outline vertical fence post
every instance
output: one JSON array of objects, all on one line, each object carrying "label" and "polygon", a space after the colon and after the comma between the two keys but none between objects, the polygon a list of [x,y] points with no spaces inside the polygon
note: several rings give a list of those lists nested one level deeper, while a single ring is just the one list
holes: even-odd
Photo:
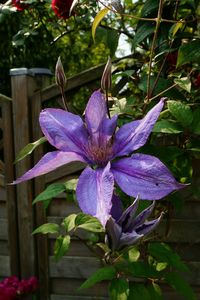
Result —
[{"label": "vertical fence post", "polygon": [[[29,102],[34,93],[43,87],[34,72],[34,69],[19,68],[10,70],[12,90],[13,108],[13,118],[14,140],[14,147],[15,157],[23,147],[24,147],[29,143],[34,141],[34,136],[38,134],[33,134],[33,129],[38,127],[38,120],[33,121],[31,109],[35,107]],[[36,273],[37,265],[36,247],[32,232],[35,226],[34,222],[35,218],[32,202],[35,193],[33,187],[33,182],[28,181],[17,185],[18,220],[19,236],[19,247],[20,265],[21,277],[29,277]],[[33,162],[31,157],[27,157],[16,164],[15,171],[16,169],[16,177],[19,177],[32,167]],[[43,84],[44,80],[42,80]]]},{"label": "vertical fence post", "polygon": [[[48,241],[46,235],[36,235],[37,260],[37,266],[40,285],[40,291],[39,295],[41,300],[45,300],[49,299],[49,275],[48,268],[49,270],[48,251]],[[39,124],[39,115],[42,108],[42,98],[41,93],[37,93],[37,97],[33,97],[30,102],[31,106],[32,122],[32,129],[33,127],[32,134],[33,140],[38,140],[42,135],[41,130]],[[50,81],[51,72],[47,69],[30,69],[34,74],[39,90],[49,85]],[[36,210],[35,225],[36,227],[46,222],[46,216],[43,204],[39,202],[36,204],[35,209]],[[34,197],[44,190],[45,184],[44,176],[39,178],[35,178],[34,183]],[[37,163],[43,154],[43,146],[39,146],[34,152],[34,164]]]},{"label": "vertical fence post", "polygon": [[7,199],[6,203],[8,220],[8,232],[8,241],[9,247],[10,265],[11,273],[17,275],[15,276],[20,276],[19,269],[19,261],[18,240],[18,236],[17,213],[17,205],[15,187],[7,184],[14,180],[14,168],[13,164],[14,158],[14,146],[13,135],[12,112],[12,104],[11,99],[3,102],[2,108],[3,130],[3,145],[4,153],[5,171],[6,189]]}]

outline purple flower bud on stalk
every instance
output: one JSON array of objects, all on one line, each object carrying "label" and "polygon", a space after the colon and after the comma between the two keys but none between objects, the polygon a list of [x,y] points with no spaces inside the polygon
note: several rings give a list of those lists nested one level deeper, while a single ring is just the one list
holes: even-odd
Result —
[{"label": "purple flower bud on stalk", "polygon": [[111,72],[112,66],[112,62],[110,56],[108,59],[105,67],[104,70],[101,80],[101,87],[104,92],[108,92],[111,88],[112,83],[111,76],[112,70]]},{"label": "purple flower bud on stalk", "polygon": [[65,75],[64,69],[62,64],[61,59],[59,56],[56,64],[55,72],[55,76],[56,84],[62,88],[66,87],[67,79]]},{"label": "purple flower bud on stalk", "polygon": [[132,245],[138,242],[142,238],[146,235],[153,231],[160,221],[162,217],[163,213],[156,219],[149,221],[145,221],[151,214],[153,210],[155,205],[155,201],[148,207],[136,216],[136,212],[138,207],[139,201],[139,197],[136,198],[132,205],[130,205],[123,213],[122,211],[119,219],[116,219],[114,212],[119,209],[119,203],[120,199],[115,196],[115,200],[111,202],[113,206],[111,212],[111,216],[108,220],[106,224],[106,241],[112,250],[112,251],[119,250],[124,247]]}]

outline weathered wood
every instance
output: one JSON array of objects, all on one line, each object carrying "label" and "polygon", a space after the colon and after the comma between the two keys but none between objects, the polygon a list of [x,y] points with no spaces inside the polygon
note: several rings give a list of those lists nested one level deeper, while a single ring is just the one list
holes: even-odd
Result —
[{"label": "weathered wood", "polygon": [[11,272],[16,275],[19,275],[19,264],[18,241],[18,233],[17,208],[16,191],[14,186],[8,185],[8,183],[12,182],[14,178],[14,167],[13,163],[14,159],[14,140],[13,133],[12,110],[12,101],[5,101],[2,106],[3,125],[4,157],[4,161],[6,166],[5,171],[5,184],[7,201],[6,205],[7,209],[7,216],[9,221],[8,224],[8,237],[10,253],[10,262]]},{"label": "weathered wood", "polygon": [[53,172],[51,172],[45,175],[45,182],[48,183],[54,182],[61,179],[66,177],[68,175],[77,173],[79,171],[83,170],[83,169],[85,166],[85,164],[80,162],[73,162],[59,168],[57,170]]},{"label": "weathered wood", "polygon": [[1,255],[5,256],[9,256],[9,250],[8,243],[9,242],[0,240],[0,255],[3,256]]},{"label": "weathered wood", "polygon": [[10,268],[10,257],[8,256],[2,256],[1,254],[0,259],[0,277],[6,277],[11,275]]},{"label": "weathered wood", "polygon": [[7,217],[6,202],[0,200],[0,219],[3,218],[7,218]]},{"label": "weathered wood", "polygon": [[[101,78],[103,70],[105,65],[103,64],[104,65],[97,66],[82,72],[72,77],[68,78],[67,85],[65,92],[67,92],[78,88],[82,86],[85,86],[86,84]],[[43,103],[44,102],[53,98],[60,97],[60,91],[57,85],[55,84],[49,87],[42,90],[42,91],[34,94],[31,101],[35,101],[39,95],[39,93],[40,93]]]},{"label": "weathered wood", "polygon": [[6,199],[6,191],[5,187],[1,187],[0,185],[0,201],[4,201],[5,203]]},{"label": "weathered wood", "polygon": [[0,175],[0,186],[4,188],[5,188],[5,176],[1,174]]},{"label": "weathered wood", "polygon": [[87,296],[83,296],[79,295],[81,296],[65,295],[51,295],[51,298],[49,299],[54,300],[108,300],[108,298],[104,297]]},{"label": "weathered wood", "polygon": [[[78,289],[85,280],[84,279],[68,278],[55,278],[50,280],[50,292],[51,294],[62,295],[75,295],[80,297],[80,296],[101,297],[107,297],[108,293],[108,282],[103,281],[103,282],[98,283],[90,288],[88,289],[84,289],[80,291],[78,291]],[[88,266],[84,267],[87,268],[87,267]]]},{"label": "weathered wood", "polygon": [[[48,284],[49,280],[48,275],[49,277],[48,270],[48,251],[47,236],[43,235],[36,235],[37,257],[37,270],[40,284],[39,288],[40,288],[39,295],[41,300],[45,300],[49,299],[49,288]],[[39,115],[42,108],[42,104],[40,90],[46,86],[50,84],[50,79],[49,75],[44,75],[35,74],[35,79],[37,83],[37,87],[39,90],[38,98],[34,98],[34,101],[30,101],[31,108],[32,130],[32,140],[38,140],[42,135],[41,130],[39,124]],[[36,227],[46,222],[46,216],[44,208],[42,203],[37,203],[35,207],[36,216],[35,219],[35,225]],[[43,175],[42,177],[34,179],[34,191],[33,196],[35,197],[41,192],[45,189],[45,179]],[[41,158],[44,153],[43,147],[41,146],[34,151],[34,164]]]},{"label": "weathered wood", "polygon": [[[12,97],[13,101],[13,114],[15,146],[15,157],[19,152],[19,151],[29,143],[30,143],[30,128],[31,130],[29,107],[29,98],[33,93],[36,87],[33,77],[28,75],[27,69],[22,69],[20,73],[20,69],[11,71]],[[22,277],[28,277],[33,275],[35,271],[34,241],[31,234],[33,229],[33,218],[34,220],[32,205],[32,186],[31,182],[27,182],[17,185],[18,218],[19,235],[20,263],[20,268]],[[31,162],[29,156],[22,161],[16,164],[16,176],[19,177],[28,170],[31,166]]]},{"label": "weathered wood", "polygon": [[88,278],[92,273],[96,271],[98,267],[102,267],[100,262],[97,258],[93,257],[81,257],[67,256],[62,258],[59,262],[55,262],[55,261],[54,257],[49,257],[49,265],[50,275],[51,277],[64,278]]},{"label": "weathered wood", "polygon": [[8,220],[4,218],[1,218],[0,221],[0,240],[8,240]]},{"label": "weathered wood", "polygon": [[71,201],[68,201],[66,196],[66,199],[53,199],[50,205],[48,212],[48,216],[56,216],[65,217],[70,214],[75,213],[79,213],[80,211],[80,209],[77,204]]}]

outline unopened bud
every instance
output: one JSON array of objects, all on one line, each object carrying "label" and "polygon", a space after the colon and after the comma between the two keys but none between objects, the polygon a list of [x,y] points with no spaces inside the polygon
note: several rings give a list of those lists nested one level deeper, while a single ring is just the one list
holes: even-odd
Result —
[{"label": "unopened bud", "polygon": [[66,76],[65,75],[64,70],[60,57],[59,57],[56,64],[55,73],[55,80],[57,85],[63,88],[66,86],[67,80]]},{"label": "unopened bud", "polygon": [[109,91],[111,89],[112,81],[111,77],[112,69],[112,62],[110,57],[109,57],[105,67],[104,70],[101,80],[101,87],[103,91]]}]

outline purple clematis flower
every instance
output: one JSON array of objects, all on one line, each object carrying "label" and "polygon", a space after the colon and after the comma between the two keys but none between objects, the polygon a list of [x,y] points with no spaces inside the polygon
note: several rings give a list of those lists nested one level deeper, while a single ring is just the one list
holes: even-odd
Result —
[{"label": "purple clematis flower", "polygon": [[[108,220],[105,227],[106,229],[106,241],[112,250],[112,251],[119,250],[124,247],[132,245],[136,243],[143,237],[153,231],[160,221],[162,217],[162,213],[159,218],[149,221],[145,221],[151,214],[153,210],[155,205],[155,201],[148,207],[135,217],[139,202],[139,197],[136,198],[132,205],[130,205],[123,213],[120,207],[120,200],[116,195],[113,202],[113,206],[111,211],[111,215]],[[118,215],[120,211],[120,217],[116,216],[116,212]]]},{"label": "purple clematis flower", "polygon": [[[145,144],[158,117],[163,107],[164,103],[163,99],[149,111],[143,119],[131,122],[123,126],[115,133],[117,125],[117,116],[108,119],[106,104],[104,96],[100,91],[95,91],[90,98],[85,111],[85,122],[78,116],[60,109],[46,109],[41,112],[39,120],[41,128],[45,136],[51,145],[59,150],[47,153],[35,166],[14,182],[16,184],[50,172],[63,165],[76,161],[84,162],[88,165],[80,176],[78,183],[76,192],[79,205],[81,209],[84,213],[92,215],[96,217],[105,225],[112,206],[112,198],[115,181],[124,192],[129,195],[136,197],[139,193],[141,199],[152,200],[160,199],[175,190],[185,187],[176,181],[171,173],[161,161],[153,156],[141,154],[134,154],[129,157],[125,157],[141,147]],[[123,158],[117,160],[115,159],[123,155]]]}]

